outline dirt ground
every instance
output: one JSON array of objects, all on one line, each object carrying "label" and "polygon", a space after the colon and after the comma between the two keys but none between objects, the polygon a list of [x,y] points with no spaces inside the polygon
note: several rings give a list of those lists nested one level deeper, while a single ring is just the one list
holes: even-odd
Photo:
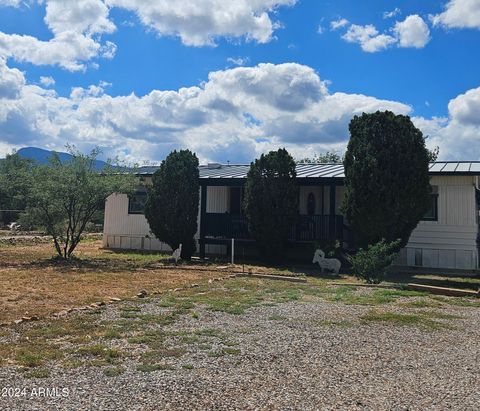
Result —
[{"label": "dirt ground", "polygon": [[159,263],[163,262],[168,263],[168,256],[158,253],[147,253],[117,252],[101,249],[101,241],[88,241],[79,245],[76,255],[78,259],[69,263],[60,262],[54,259],[54,248],[49,244],[0,246],[0,323],[14,320],[25,316],[43,316],[69,308],[83,305],[113,297],[131,297],[142,290],[149,292],[183,286],[181,285],[220,276],[220,272],[213,266],[211,271],[206,271],[204,266],[198,272],[193,264],[185,269],[164,269]]}]

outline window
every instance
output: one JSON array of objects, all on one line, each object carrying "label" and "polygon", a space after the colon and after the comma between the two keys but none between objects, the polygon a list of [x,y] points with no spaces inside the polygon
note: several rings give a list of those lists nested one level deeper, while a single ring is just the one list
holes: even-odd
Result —
[{"label": "window", "polygon": [[141,189],[139,190],[138,190],[132,195],[129,198],[128,213],[131,214],[144,214],[145,205],[147,197],[147,193],[145,189]]},{"label": "window", "polygon": [[430,196],[431,198],[431,204],[430,208],[427,212],[422,219],[424,221],[438,221],[438,187],[436,186],[432,186],[432,192]]}]

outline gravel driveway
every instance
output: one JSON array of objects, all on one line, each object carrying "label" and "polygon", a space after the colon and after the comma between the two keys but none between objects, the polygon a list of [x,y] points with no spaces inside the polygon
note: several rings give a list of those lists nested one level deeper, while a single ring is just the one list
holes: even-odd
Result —
[{"label": "gravel driveway", "polygon": [[[0,387],[14,387],[25,390],[17,398],[0,397],[0,410],[250,410],[258,409],[311,410],[480,410],[480,310],[475,307],[460,307],[447,304],[435,309],[440,328],[395,324],[379,321],[364,321],[372,311],[372,306],[352,305],[311,297],[293,301],[255,306],[238,315],[196,306],[163,329],[172,331],[165,344],[173,355],[167,356],[159,369],[139,371],[136,354],[146,351],[142,344],[133,345],[123,338],[112,340],[110,345],[130,353],[121,362],[122,372],[115,376],[106,376],[101,367],[87,366],[70,369],[51,362],[49,378],[28,379],[11,367],[0,368]],[[151,298],[142,303],[141,312],[150,315],[167,312],[157,298]],[[377,312],[412,313],[421,309],[405,308],[401,301],[393,305],[376,307]],[[108,307],[101,312],[97,321],[112,321],[119,318],[121,305]],[[56,398],[46,398],[38,388],[57,389]],[[175,356],[174,348],[184,350]]]}]

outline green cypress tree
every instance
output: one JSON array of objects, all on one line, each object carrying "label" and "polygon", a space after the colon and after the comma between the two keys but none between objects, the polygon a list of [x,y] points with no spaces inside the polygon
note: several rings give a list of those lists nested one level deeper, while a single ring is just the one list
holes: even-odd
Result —
[{"label": "green cypress tree", "polygon": [[263,154],[251,164],[245,187],[244,207],[250,233],[257,242],[259,249],[265,258],[281,258],[292,226],[298,213],[298,201],[299,193],[296,178],[296,167],[294,159],[284,148],[277,151],[272,151],[265,155]]},{"label": "green cypress tree", "polygon": [[181,259],[188,259],[194,254],[196,247],[194,236],[197,230],[197,224],[199,197],[199,173],[198,169],[199,161],[195,154],[188,150],[174,151],[169,154],[161,164],[160,168],[154,173],[145,208],[145,214],[153,234],[161,241],[166,243],[174,250],[182,244]]},{"label": "green cypress tree", "polygon": [[357,237],[361,246],[377,243],[383,239],[390,242],[400,239],[399,248],[406,245],[411,234],[421,218],[428,210],[430,205],[429,154],[421,131],[415,127],[408,116],[398,115],[388,111],[355,116],[351,121],[349,127],[351,135],[344,161],[346,194],[343,205],[343,210]]}]

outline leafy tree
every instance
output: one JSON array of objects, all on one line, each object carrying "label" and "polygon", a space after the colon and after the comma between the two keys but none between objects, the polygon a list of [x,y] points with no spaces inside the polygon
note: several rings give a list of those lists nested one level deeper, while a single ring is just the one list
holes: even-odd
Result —
[{"label": "leafy tree", "polygon": [[48,234],[52,236],[56,250],[59,256],[65,259],[69,259],[81,239],[86,226],[98,210],[102,208],[108,196],[116,192],[129,193],[135,187],[135,177],[131,174],[124,173],[118,168],[106,167],[101,174],[95,168],[95,160],[100,153],[100,149],[95,149],[88,155],[82,154],[73,147],[68,147],[69,151],[72,156],[71,160],[62,162],[58,155],[54,154],[49,160],[49,164],[36,166],[32,170],[31,187],[28,194],[28,205],[27,212],[30,217],[46,228]]},{"label": "leafy tree", "polygon": [[408,241],[411,233],[430,206],[429,157],[421,131],[415,127],[408,116],[398,115],[388,111],[354,116],[349,126],[351,136],[344,161],[346,193],[342,209],[363,247],[383,240],[390,242],[400,239],[399,248],[404,247]]},{"label": "leafy tree", "polygon": [[31,176],[30,172],[33,166],[33,162],[28,159],[24,159],[15,152],[11,154],[7,154],[6,158],[0,161],[0,211],[0,220],[7,224],[15,220],[19,216],[19,212],[14,210],[25,210],[26,206],[27,195],[31,185]]},{"label": "leafy tree", "polygon": [[342,163],[343,159],[342,158],[338,153],[334,152],[326,151],[327,152],[320,154],[316,154],[316,152],[312,158],[306,157],[297,162],[299,163],[309,163],[313,164],[330,163],[338,164]]},{"label": "leafy tree", "polygon": [[433,150],[428,150],[429,160],[429,162],[433,162],[437,161],[439,154],[439,147],[437,146],[432,149]]},{"label": "leafy tree", "polygon": [[149,189],[145,211],[145,215],[149,223],[152,232],[159,240],[164,242],[174,249],[178,248],[182,244],[181,259],[189,259],[196,250],[194,236],[197,230],[197,226],[199,195],[199,173],[198,169],[199,161],[195,154],[188,150],[175,151],[167,156],[153,176],[152,185]]},{"label": "leafy tree", "polygon": [[352,271],[356,277],[363,279],[368,283],[373,283],[377,284],[384,280],[387,268],[394,262],[397,255],[397,251],[400,244],[400,240],[389,243],[388,243],[383,240],[373,245],[369,245],[367,249],[360,249],[355,255],[348,257],[348,259],[352,266]]},{"label": "leafy tree", "polygon": [[299,191],[296,179],[296,168],[294,159],[284,148],[277,151],[272,151],[267,154],[263,154],[251,164],[245,187],[244,207],[250,233],[257,242],[260,250],[266,258],[281,258],[292,226],[298,213],[298,203]]}]

